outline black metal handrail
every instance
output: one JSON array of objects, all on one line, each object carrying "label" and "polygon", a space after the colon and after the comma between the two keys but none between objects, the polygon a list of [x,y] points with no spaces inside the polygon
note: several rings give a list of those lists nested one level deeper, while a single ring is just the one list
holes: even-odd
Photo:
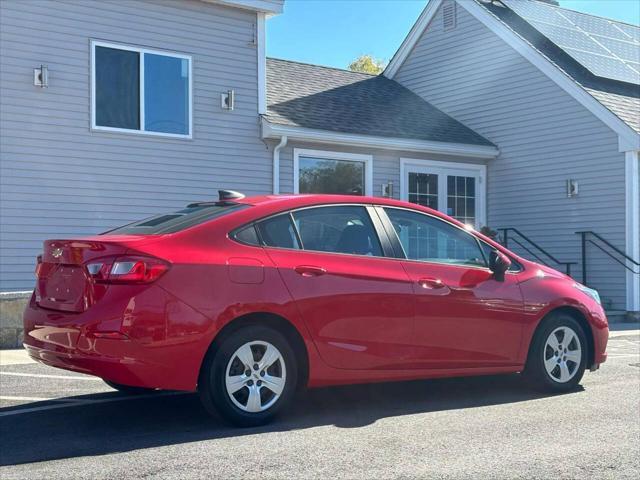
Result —
[{"label": "black metal handrail", "polygon": [[[634,274],[640,275],[640,271],[635,271],[635,269],[626,263],[629,262],[636,266],[640,267],[640,263],[624,253],[624,252],[598,234],[592,231],[579,231],[574,233],[581,235],[582,265],[582,283],[586,285],[587,279],[587,260],[586,247],[588,243],[596,247],[626,269]],[[599,244],[587,237],[591,235],[604,244],[610,249],[608,250]],[[614,255],[610,250],[614,252],[625,260],[622,260]]]},{"label": "black metal handrail", "polygon": [[512,227],[500,228],[498,230],[502,232],[502,244],[508,248],[509,240],[509,232],[513,232],[536,249],[543,255],[547,257],[546,261],[521,242],[511,236],[511,240],[526,251],[542,264],[549,266],[547,262],[550,260],[557,265],[563,266],[567,275],[571,275],[571,266],[577,264],[577,262],[567,262],[561,261],[547,251],[542,247],[522,233],[517,228]]}]

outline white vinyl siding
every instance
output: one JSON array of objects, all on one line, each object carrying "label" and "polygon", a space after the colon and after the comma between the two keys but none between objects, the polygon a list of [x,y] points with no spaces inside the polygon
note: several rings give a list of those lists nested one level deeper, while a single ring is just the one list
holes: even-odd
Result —
[{"label": "white vinyl siding", "polygon": [[[501,156],[488,162],[488,224],[493,228],[516,227],[561,260],[580,262],[580,242],[576,230],[593,230],[623,250],[625,242],[624,154],[618,152],[618,139],[616,134],[496,35],[461,8],[457,8],[457,28],[447,31],[443,29],[442,12],[438,13],[394,78],[445,112],[490,140],[500,148]],[[623,268],[594,248],[588,248],[590,284],[599,290],[610,307],[623,309],[625,305],[625,274]],[[580,194],[574,198],[566,198],[566,182],[569,178],[579,180]],[[580,280],[580,264],[573,268],[574,277]]]},{"label": "white vinyl siding", "polygon": [[[257,50],[253,41],[255,37],[256,12],[192,0],[118,0],[92,3],[82,0],[0,1],[0,150],[0,291],[25,290],[34,287],[33,265],[45,239],[93,234],[154,214],[175,210],[193,201],[217,198],[218,188],[237,189],[249,195],[271,192],[271,156],[259,138],[257,83]],[[189,55],[193,60],[193,140],[91,130],[90,85],[90,45],[91,39]],[[33,69],[43,64],[49,66],[49,89],[33,86]],[[231,113],[220,108],[220,94],[231,89],[236,93],[235,109]]]}]

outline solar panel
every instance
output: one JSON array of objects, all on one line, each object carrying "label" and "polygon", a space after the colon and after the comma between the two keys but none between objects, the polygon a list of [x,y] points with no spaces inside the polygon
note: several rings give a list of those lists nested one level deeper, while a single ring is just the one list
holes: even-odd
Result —
[{"label": "solar panel", "polygon": [[640,49],[638,45],[628,41],[625,42],[616,40],[610,38],[593,35],[593,38],[602,45],[608,49],[621,59],[626,61],[638,63],[640,62]]},{"label": "solar panel", "polygon": [[567,49],[568,53],[583,65],[587,66],[590,71],[597,76],[614,79],[629,83],[640,84],[640,74],[634,71],[622,62],[614,58],[596,55],[585,52]]},{"label": "solar panel", "polygon": [[540,21],[556,26],[573,27],[571,22],[555,14],[550,6],[543,5],[539,5],[533,2],[516,0],[502,0],[510,9],[515,11],[519,15],[527,20]]},{"label": "solar panel", "polygon": [[578,49],[583,51],[587,51],[604,55],[609,55],[609,51],[596,43],[586,34],[578,30],[565,28],[547,24],[542,22],[530,21],[529,23],[546,36],[551,39],[561,39],[561,46]]},{"label": "solar panel", "polygon": [[633,40],[636,42],[640,42],[640,28],[625,24],[617,23],[616,22],[615,27],[621,30]]},{"label": "solar panel", "polygon": [[556,9],[556,14],[565,18],[577,27],[590,34],[594,34],[617,38],[620,36],[620,32],[618,32],[608,19],[592,16],[569,10],[560,9]]},{"label": "solar panel", "polygon": [[548,4],[529,0],[502,0],[507,6],[585,67],[597,76],[632,83],[640,83],[640,28],[606,19],[559,8]]},{"label": "solar panel", "polygon": [[[621,41],[632,42],[638,42],[633,36],[618,28],[618,24],[614,22],[610,22],[611,29],[604,35],[605,37]],[[592,35],[600,35],[599,33],[593,32]]]}]

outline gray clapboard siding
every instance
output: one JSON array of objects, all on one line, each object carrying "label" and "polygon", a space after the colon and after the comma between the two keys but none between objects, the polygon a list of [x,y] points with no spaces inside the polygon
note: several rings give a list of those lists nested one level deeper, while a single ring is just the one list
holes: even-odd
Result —
[{"label": "gray clapboard siding", "polygon": [[[257,106],[257,50],[253,43],[257,15],[251,11],[192,0],[116,0],[102,1],[58,0],[0,1],[0,217],[0,291],[31,289],[33,282],[33,264],[44,239],[93,234],[142,217],[183,206],[190,201],[215,197],[217,188],[232,188],[255,194],[271,191],[271,156],[259,138]],[[184,53],[193,56],[193,140],[183,140],[133,134],[90,132],[90,39]],[[49,89],[33,87],[33,68],[42,64],[49,65]],[[236,91],[236,110],[227,113],[220,108],[220,94],[230,89]]]},{"label": "gray clapboard siding", "polygon": [[[488,163],[488,222],[491,227],[516,227],[561,260],[580,262],[579,237],[573,232],[584,229],[596,231],[620,248],[625,246],[624,155],[618,152],[617,136],[589,112],[498,37],[461,8],[457,8],[457,27],[444,32],[440,10],[397,74],[395,79],[450,115],[499,146],[502,155]],[[590,284],[601,291],[602,296],[612,301],[614,308],[625,308],[625,271],[598,251],[590,247]],[[580,195],[576,198],[567,199],[565,183],[568,178],[579,180]],[[575,276],[580,280],[579,265]]]}]

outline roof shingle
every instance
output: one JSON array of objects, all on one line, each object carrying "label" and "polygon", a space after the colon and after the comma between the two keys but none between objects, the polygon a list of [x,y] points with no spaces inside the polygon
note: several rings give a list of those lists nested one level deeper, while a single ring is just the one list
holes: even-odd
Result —
[{"label": "roof shingle", "polygon": [[271,123],[338,132],[385,137],[413,139],[442,142],[494,146],[491,142],[444,113],[398,83],[383,76],[377,76],[320,66],[269,58],[267,62],[268,107],[266,118]]}]

